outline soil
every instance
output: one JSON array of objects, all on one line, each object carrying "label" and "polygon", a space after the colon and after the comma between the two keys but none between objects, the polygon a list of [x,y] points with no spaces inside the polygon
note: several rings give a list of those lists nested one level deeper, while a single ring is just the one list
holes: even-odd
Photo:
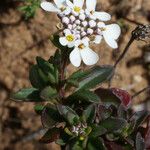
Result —
[{"label": "soil", "polygon": [[[31,86],[28,79],[29,68],[35,63],[35,57],[40,56],[46,59],[55,52],[55,48],[51,43],[49,39],[50,35],[57,31],[56,26],[59,21],[55,14],[45,12],[40,9],[37,12],[35,17],[27,22],[22,19],[22,14],[17,9],[18,3],[14,1],[9,0],[0,3],[0,74],[0,144],[0,150],[29,150],[50,150],[59,149],[59,147],[53,144],[44,145],[38,142],[38,138],[42,135],[42,127],[40,117],[33,111],[34,103],[18,103],[9,99],[11,92],[19,90],[19,89]],[[123,17],[122,21],[124,26],[119,42],[120,47],[116,50],[113,50],[106,45],[105,42],[97,46],[93,46],[93,49],[98,52],[101,58],[99,62],[99,65],[113,64],[129,40],[131,35],[131,31],[138,25],[134,22],[139,22],[143,24],[148,24],[150,20],[150,0],[122,0],[121,2],[117,0],[98,0],[98,5],[97,9],[101,9],[107,11],[113,15],[113,22],[121,23],[119,17]],[[140,41],[135,41],[128,52],[125,57],[118,66],[115,76],[111,86],[125,89],[132,95],[145,87],[149,84],[149,71],[147,66],[145,65],[143,57],[145,53],[145,49],[143,48],[146,44]],[[148,98],[148,94],[143,94],[133,99],[133,105],[140,103]],[[70,65],[67,71],[71,72],[75,68]],[[148,49],[150,51],[149,46]]]}]

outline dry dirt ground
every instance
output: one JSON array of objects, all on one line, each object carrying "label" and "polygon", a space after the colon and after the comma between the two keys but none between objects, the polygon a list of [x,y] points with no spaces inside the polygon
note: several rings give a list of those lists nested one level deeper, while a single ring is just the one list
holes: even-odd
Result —
[{"label": "dry dirt ground", "polygon": [[[54,14],[47,13],[39,9],[34,18],[27,22],[21,19],[21,13],[17,10],[16,5],[12,5],[16,2],[8,1],[0,1],[0,150],[29,150],[52,150],[56,149],[50,145],[44,145],[39,143],[34,133],[42,128],[39,116],[37,116],[33,110],[34,104],[32,103],[17,103],[10,100],[9,97],[10,93],[25,87],[31,86],[28,80],[28,72],[31,65],[35,63],[35,57],[40,56],[47,59],[55,52],[55,47],[49,42],[49,35],[56,31],[56,25],[59,21]],[[113,16],[113,21],[121,22],[119,19],[120,15],[125,16],[121,23],[125,26],[122,31],[122,35],[119,41],[119,49],[113,50],[107,46],[104,42],[96,47],[93,47],[99,54],[101,58],[99,62],[100,65],[114,63],[116,59],[125,46],[129,39],[131,31],[137,26],[132,20],[148,25],[150,17],[150,0],[122,0],[121,2],[116,0],[98,0],[98,9],[102,9],[110,12]],[[112,83],[112,86],[126,89],[132,94],[147,86],[149,77],[148,71],[143,63],[143,57],[144,53],[143,46],[146,44],[143,42],[134,42],[123,61],[118,66],[115,77]],[[145,100],[147,95],[144,94],[133,100],[133,104],[135,104]],[[69,66],[68,70],[71,71],[74,67]],[[150,48],[148,48],[149,52]]]}]

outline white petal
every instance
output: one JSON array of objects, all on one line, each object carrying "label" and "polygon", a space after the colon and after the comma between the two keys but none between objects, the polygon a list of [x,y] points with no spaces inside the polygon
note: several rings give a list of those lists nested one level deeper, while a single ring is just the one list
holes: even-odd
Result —
[{"label": "white petal", "polygon": [[55,5],[49,2],[42,2],[41,5],[42,9],[46,10],[44,11],[55,12],[60,12],[60,10],[59,9],[55,7]]},{"label": "white petal", "polygon": [[106,42],[110,47],[114,49],[118,48],[118,45],[116,41],[114,40],[116,39],[112,39],[110,36],[110,35],[103,33],[104,38]]},{"label": "white petal", "polygon": [[94,0],[86,0],[86,8],[90,11],[95,11],[96,6],[96,2],[98,1]]},{"label": "white petal", "polygon": [[81,44],[82,44],[82,41],[80,40],[76,40],[75,43],[76,48],[77,47]]},{"label": "white petal", "polygon": [[63,2],[66,0],[54,0],[54,2],[58,8],[61,8],[63,6]]},{"label": "white petal", "polygon": [[99,57],[97,53],[96,53],[88,47],[84,48],[86,49],[80,50],[80,51],[83,62],[87,65],[93,65],[97,63],[99,59]]},{"label": "white petal", "polygon": [[79,49],[75,48],[70,54],[70,59],[71,63],[76,67],[79,67],[81,63],[81,58]]},{"label": "white petal", "polygon": [[71,31],[68,29],[66,30],[65,31],[65,35],[67,36],[68,35],[72,35]]},{"label": "white petal", "polygon": [[95,38],[94,43],[99,44],[101,43],[102,37],[101,35],[97,35]]},{"label": "white petal", "polygon": [[96,18],[102,21],[109,21],[111,19],[111,15],[105,12],[96,12],[95,11],[94,16],[96,16]]},{"label": "white petal", "polygon": [[84,0],[73,0],[74,6],[78,6],[78,7],[82,8],[84,3]]},{"label": "white petal", "polygon": [[66,4],[71,8],[75,7],[74,6],[73,3],[69,0],[66,0]]},{"label": "white petal", "polygon": [[68,45],[69,48],[75,47],[73,46],[75,45],[74,42],[69,42]]},{"label": "white petal", "polygon": [[86,37],[82,39],[82,43],[87,47],[89,46],[89,41],[91,40],[87,37]]},{"label": "white petal", "polygon": [[121,29],[119,25],[117,24],[110,24],[112,25],[108,25],[107,24],[106,29],[105,33],[106,31],[108,35],[111,36],[112,39],[118,39],[121,33]]},{"label": "white petal", "polygon": [[69,15],[71,12],[71,8],[67,7],[66,8],[63,12],[65,15]]},{"label": "white petal", "polygon": [[64,46],[66,46],[68,44],[68,40],[67,42],[66,37],[60,37],[59,40],[60,44]]}]

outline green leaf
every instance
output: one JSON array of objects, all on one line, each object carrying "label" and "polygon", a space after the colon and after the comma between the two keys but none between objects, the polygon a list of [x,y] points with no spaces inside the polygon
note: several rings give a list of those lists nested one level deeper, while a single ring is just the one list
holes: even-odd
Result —
[{"label": "green leaf", "polygon": [[80,83],[76,80],[72,79],[68,79],[67,81],[67,85],[66,89],[70,88],[70,86],[72,86],[78,88],[79,84]]},{"label": "green leaf", "polygon": [[97,66],[93,67],[93,68],[89,70],[89,74],[85,77],[84,78],[83,80],[79,82],[79,86],[77,90],[85,89],[89,89],[93,88],[99,84],[103,82],[107,81],[113,76],[114,72],[114,67],[110,66],[106,66],[100,67],[101,66]]},{"label": "green leaf", "polygon": [[57,90],[49,86],[48,86],[42,90],[40,94],[40,97],[45,100],[47,100],[45,101],[51,100],[57,97],[58,95]]},{"label": "green leaf", "polygon": [[113,132],[118,131],[122,129],[127,125],[127,121],[121,118],[117,118],[111,117],[107,119],[100,122],[99,125],[105,128],[105,130],[106,128],[108,132]]},{"label": "green leaf", "polygon": [[49,105],[45,106],[44,110],[42,112],[41,119],[42,123],[45,128],[50,128],[56,124],[57,123],[62,121],[62,119],[58,111],[57,110],[56,106],[52,105]]},{"label": "green leaf", "polygon": [[74,110],[73,111],[70,107],[62,105],[57,105],[57,108],[61,116],[62,115],[68,122],[69,123],[72,125],[74,125],[78,123],[79,121],[79,117]]},{"label": "green leaf", "polygon": [[15,93],[11,94],[11,99],[18,101],[27,102],[40,102],[45,101],[41,99],[39,95],[39,91],[37,89],[33,88],[24,88],[26,89],[21,89],[21,90]]},{"label": "green leaf", "polygon": [[111,90],[112,89],[110,89],[99,88],[95,90],[95,92],[100,98],[103,103],[103,105],[107,106],[105,107],[110,107],[112,105],[116,106],[118,108],[120,106],[121,102],[120,102],[119,98],[115,97],[117,96],[113,94]]},{"label": "green leaf", "polygon": [[85,122],[89,123],[93,123],[94,119],[95,119],[96,111],[95,105],[91,104],[93,105],[88,106],[83,112],[83,118],[85,121]]},{"label": "green leaf", "polygon": [[40,140],[40,142],[45,143],[50,143],[56,141],[58,138],[59,140],[60,134],[60,129],[55,127],[56,128],[49,129]]},{"label": "green leaf", "polygon": [[58,73],[59,75],[58,70],[56,67],[55,68],[53,64],[52,64],[40,57],[36,57],[37,63],[40,69],[42,70],[44,74],[46,74],[47,77],[52,84],[58,83]]},{"label": "green leaf", "polygon": [[44,73],[42,71],[37,65],[35,65],[31,67],[29,74],[29,79],[31,83],[34,88],[41,89],[45,87],[48,83],[48,79]]},{"label": "green leaf", "polygon": [[136,150],[144,150],[145,149],[145,145],[144,140],[139,132],[138,134],[137,132],[136,139]]},{"label": "green leaf", "polygon": [[35,108],[34,109],[36,113],[41,115],[42,111],[43,111],[45,106],[41,105],[37,105],[33,107]]},{"label": "green leaf", "polygon": [[135,122],[135,129],[136,129],[145,121],[149,114],[149,112],[144,110],[145,111],[140,111],[135,113],[132,117],[131,120]]},{"label": "green leaf", "polygon": [[90,70],[82,71],[84,70],[79,70],[75,72],[69,77],[69,79],[80,80],[90,74]]},{"label": "green leaf", "polygon": [[105,146],[104,141],[100,138],[90,138],[87,145],[87,150],[107,150]]},{"label": "green leaf", "polygon": [[100,102],[100,98],[93,92],[88,90],[81,90],[77,91],[68,97],[68,98],[70,101],[71,102],[77,101],[77,100],[90,102],[99,103]]},{"label": "green leaf", "polygon": [[97,125],[93,125],[92,128],[93,129],[90,135],[90,137],[98,137],[106,133],[107,131],[104,127]]}]

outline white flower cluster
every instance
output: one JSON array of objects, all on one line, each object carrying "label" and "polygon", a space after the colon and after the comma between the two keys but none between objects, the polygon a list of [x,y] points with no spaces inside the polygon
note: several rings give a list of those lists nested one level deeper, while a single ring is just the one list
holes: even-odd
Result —
[{"label": "white flower cluster", "polygon": [[41,3],[41,7],[45,10],[51,12],[56,12],[60,18],[62,23],[63,23],[64,28],[63,33],[64,36],[59,39],[60,43],[64,46],[68,46],[69,48],[73,48],[73,50],[70,55],[70,60],[73,65],[77,67],[79,67],[81,63],[82,59],[86,65],[92,65],[96,64],[99,59],[99,56],[89,47],[90,43],[92,43],[99,44],[103,38],[110,47],[114,48],[114,49],[118,47],[118,45],[116,41],[120,35],[121,34],[121,30],[119,26],[120,25],[114,24],[107,25],[103,22],[110,21],[111,17],[108,13],[104,12],[98,12],[94,9],[96,9],[96,0],[86,0],[86,9],[83,9],[84,1],[85,0],[73,0],[73,3],[69,0],[54,0],[54,4],[50,2],[44,1]]}]

